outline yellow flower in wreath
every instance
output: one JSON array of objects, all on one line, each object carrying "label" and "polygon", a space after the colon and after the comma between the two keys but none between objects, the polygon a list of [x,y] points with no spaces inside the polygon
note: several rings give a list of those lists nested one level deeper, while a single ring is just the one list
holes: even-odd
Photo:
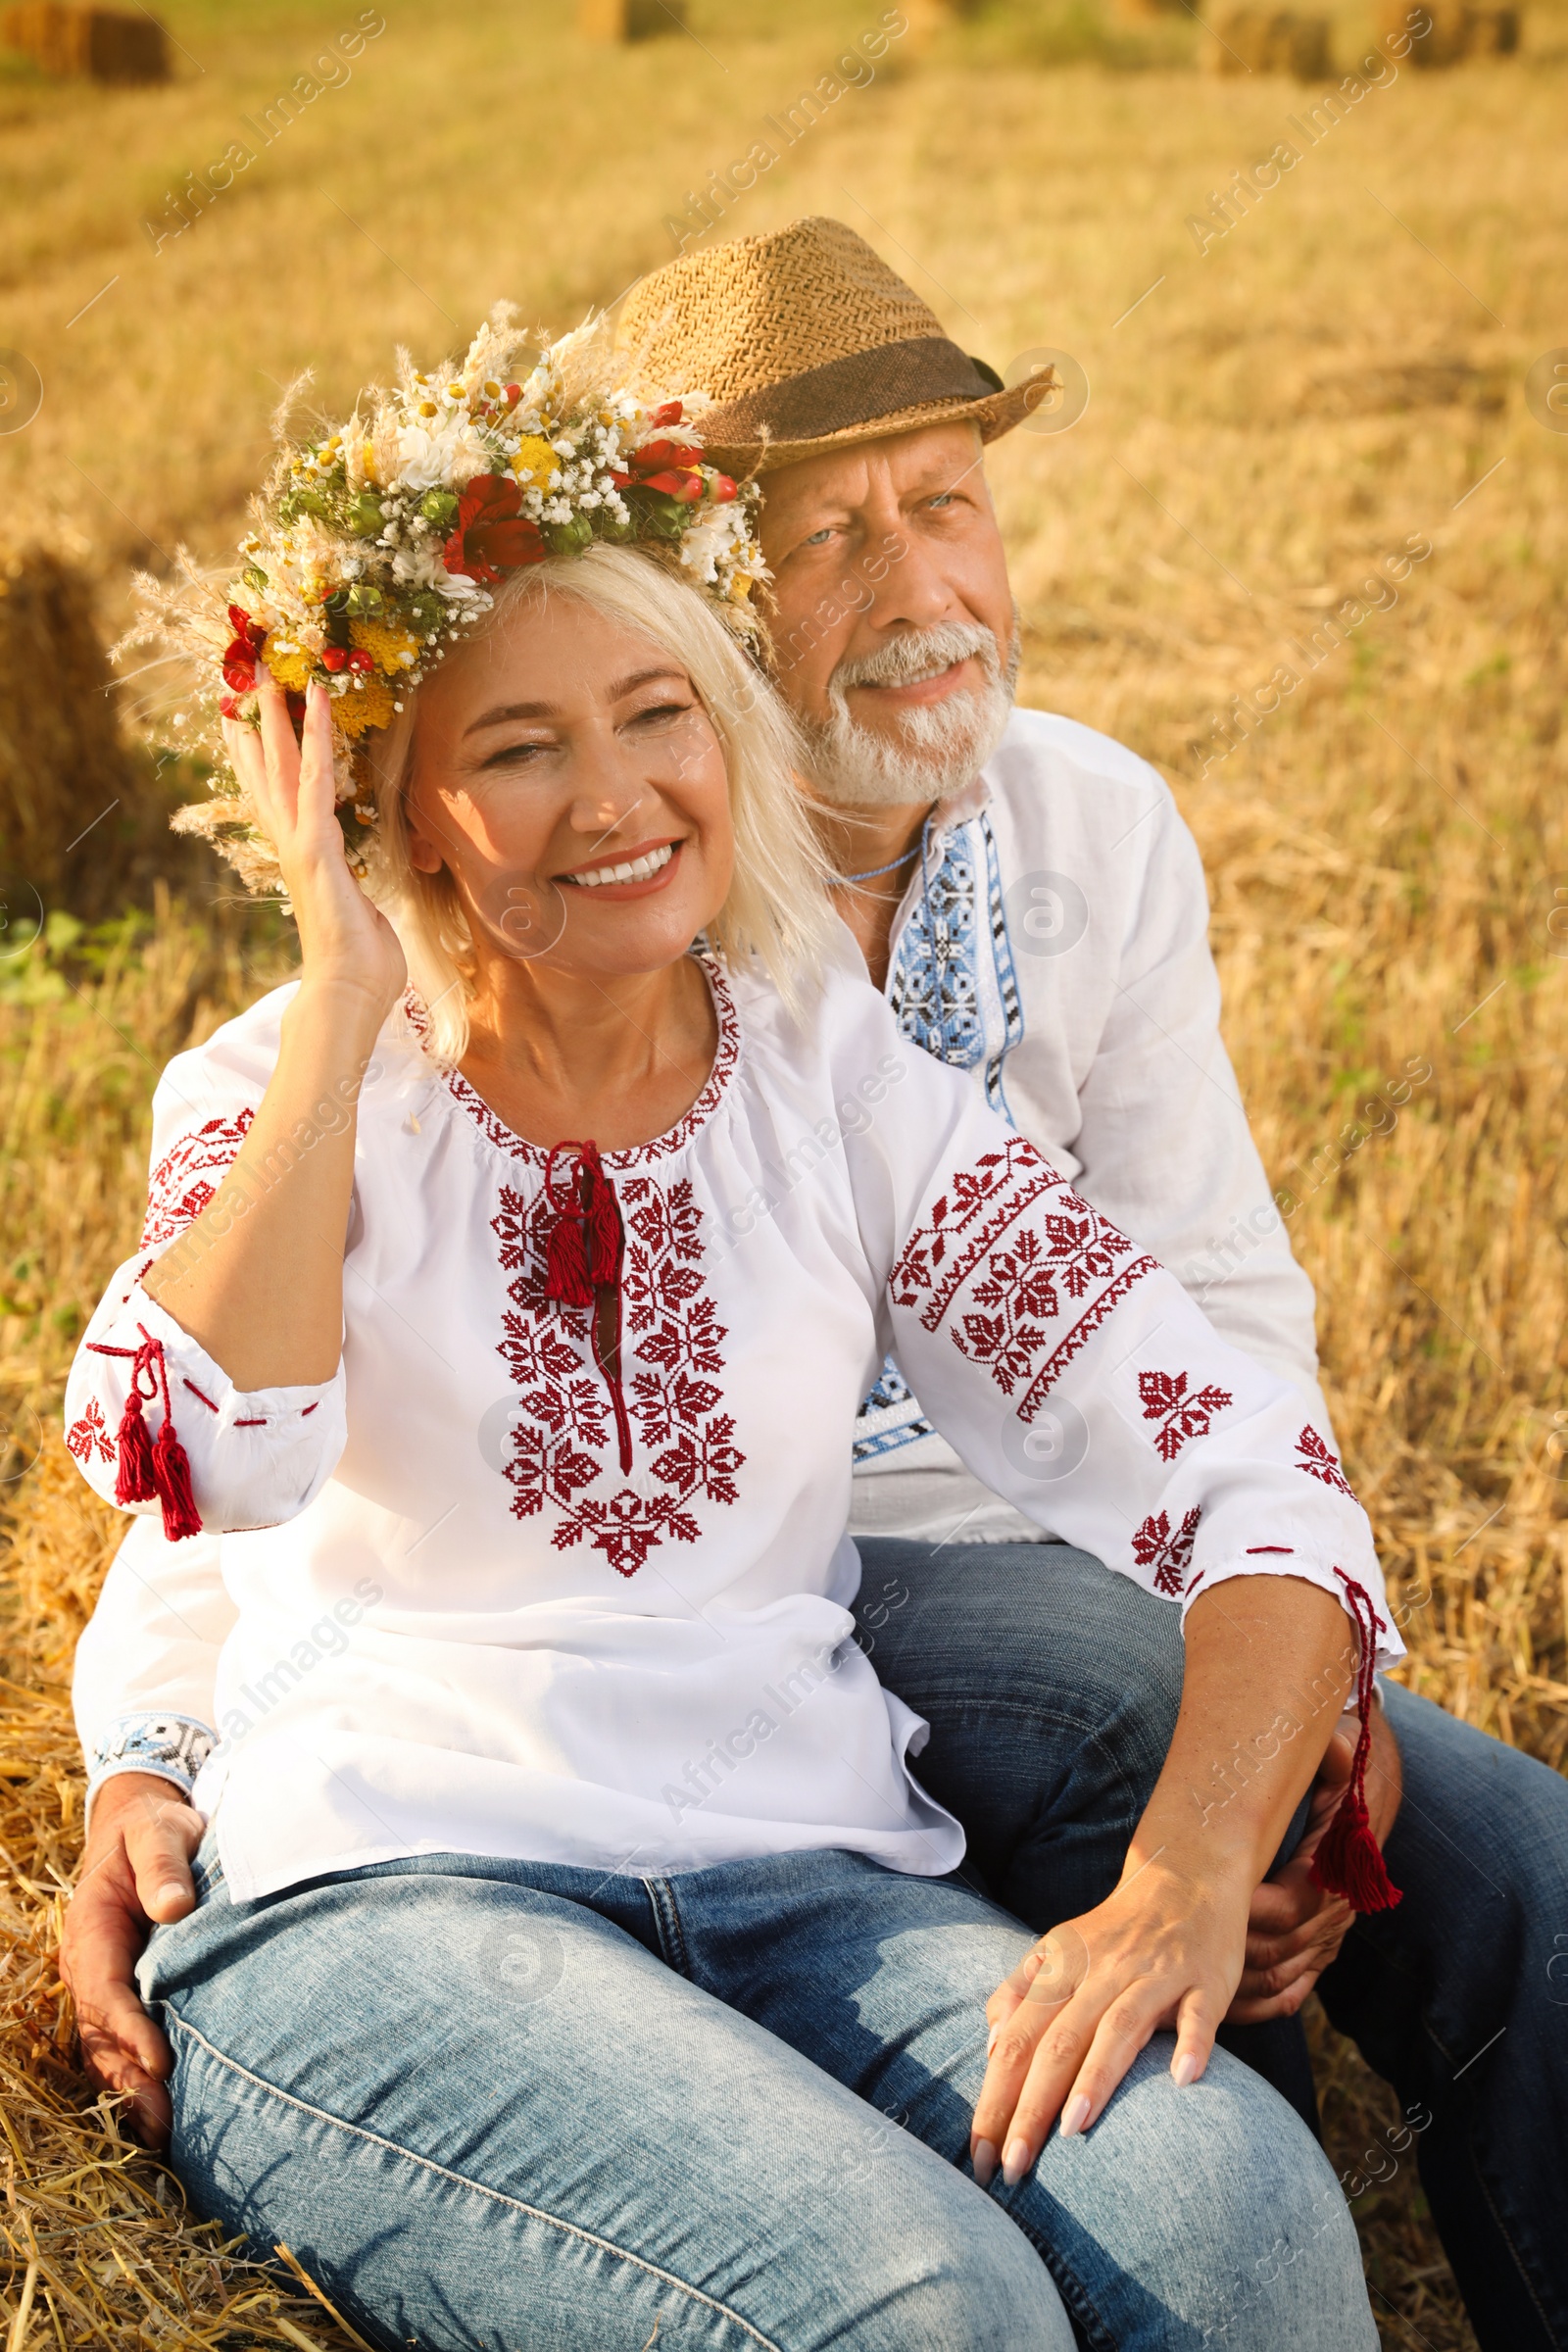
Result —
[{"label": "yellow flower in wreath", "polygon": [[387,727],[394,716],[394,697],[390,685],[379,677],[369,675],[362,686],[350,688],[333,696],[332,714],[335,722],[346,736],[354,740],[369,729]]},{"label": "yellow flower in wreath", "polygon": [[531,485],[543,493],[548,490],[551,474],[558,469],[559,460],[549,441],[538,435],[528,435],[523,437],[512,460],[513,471],[519,481]]},{"label": "yellow flower in wreath", "polygon": [[370,654],[380,669],[390,676],[402,676],[414,665],[419,651],[419,640],[409,631],[395,624],[371,619],[355,619],[350,622],[350,636],[355,647]]},{"label": "yellow flower in wreath", "polygon": [[291,640],[283,639],[275,631],[269,634],[263,645],[263,659],[278,685],[303,694],[317,671],[315,657],[303,647]]}]

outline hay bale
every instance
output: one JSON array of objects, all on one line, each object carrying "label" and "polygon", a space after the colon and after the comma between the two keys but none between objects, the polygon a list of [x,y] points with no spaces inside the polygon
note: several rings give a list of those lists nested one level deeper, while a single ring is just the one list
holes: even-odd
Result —
[{"label": "hay bale", "polygon": [[34,892],[45,908],[64,905],[92,915],[108,908],[138,862],[138,843],[162,857],[168,808],[156,806],[145,763],[132,757],[122,737],[90,579],[80,568],[47,551],[32,551],[0,561],[0,889],[30,906]]},{"label": "hay bale", "polygon": [[1233,10],[1214,22],[1202,58],[1207,70],[1222,75],[1239,75],[1247,73],[1287,74],[1301,82],[1328,78],[1332,73],[1329,21],[1326,16],[1251,7]]},{"label": "hay bale", "polygon": [[1471,9],[1467,52],[1469,56],[1511,55],[1518,51],[1520,36],[1519,15],[1514,7],[1483,7]]},{"label": "hay bale", "polygon": [[61,4],[61,0],[25,0],[25,4],[10,7],[0,19],[0,37],[53,74],[88,77],[104,83],[126,85],[165,81],[172,74],[170,47],[164,27],[149,16]]},{"label": "hay bale", "polygon": [[1512,6],[1470,5],[1468,0],[1423,0],[1420,8],[1400,7],[1390,2],[1380,26],[1386,40],[1409,41],[1408,63],[1428,70],[1449,68],[1470,58],[1515,54],[1519,46],[1519,15]]},{"label": "hay bale", "polygon": [[590,40],[603,43],[622,43],[636,41],[686,28],[686,0],[578,0],[578,24],[580,32]]}]

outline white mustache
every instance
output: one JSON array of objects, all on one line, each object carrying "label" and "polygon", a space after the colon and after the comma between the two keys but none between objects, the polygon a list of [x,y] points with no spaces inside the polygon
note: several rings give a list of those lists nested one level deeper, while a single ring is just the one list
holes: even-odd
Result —
[{"label": "white mustache", "polygon": [[844,660],[834,670],[828,684],[829,697],[840,704],[851,687],[909,684],[931,677],[973,658],[981,662],[988,684],[1001,679],[1002,658],[993,632],[977,624],[949,623],[896,637],[869,654]]}]

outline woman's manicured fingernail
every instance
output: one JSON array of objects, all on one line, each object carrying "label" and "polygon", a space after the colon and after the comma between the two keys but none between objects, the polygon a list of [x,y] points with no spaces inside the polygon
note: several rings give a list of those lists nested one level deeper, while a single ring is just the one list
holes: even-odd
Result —
[{"label": "woman's manicured fingernail", "polygon": [[1189,2087],[1196,2078],[1199,2070],[1197,2056],[1188,2050],[1179,2054],[1173,2062],[1171,2072],[1176,2085],[1181,2088]]},{"label": "woman's manicured fingernail", "polygon": [[1060,2135],[1064,2137],[1074,2136],[1082,2132],[1090,2116],[1091,2102],[1088,2096],[1080,2092],[1074,2094],[1067,2103],[1062,2113],[1059,2128]]},{"label": "woman's manicured fingernail", "polygon": [[1005,2149],[1003,2167],[1004,2183],[1009,2187],[1016,2185],[1029,2170],[1032,2160],[1032,2153],[1026,2140],[1019,2136],[1012,2139]]},{"label": "woman's manicured fingernail", "polygon": [[998,2166],[998,2155],[994,2144],[986,2139],[980,2139],[973,2147],[971,2159],[975,2180],[982,2188],[988,2188],[995,2177]]},{"label": "woman's manicured fingernail", "polygon": [[994,2024],[989,2028],[987,2046],[987,2056],[988,2062],[993,2054],[1001,2031],[1000,2026]]}]

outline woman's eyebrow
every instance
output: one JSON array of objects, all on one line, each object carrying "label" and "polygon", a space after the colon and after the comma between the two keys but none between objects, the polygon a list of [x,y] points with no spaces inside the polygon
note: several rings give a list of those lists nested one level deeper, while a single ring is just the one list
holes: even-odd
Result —
[{"label": "woman's eyebrow", "polygon": [[617,681],[608,689],[606,699],[612,702],[621,700],[641,686],[662,678],[676,678],[688,683],[687,673],[676,664],[664,662],[638,670]]},{"label": "woman's eyebrow", "polygon": [[541,702],[512,704],[493,708],[471,723],[465,731],[465,736],[493,726],[518,720],[552,716],[556,706]]},{"label": "woman's eyebrow", "polygon": [[[550,717],[558,714],[558,706],[545,702],[528,702],[495,707],[483,713],[465,730],[465,736],[498,725],[515,721]],[[686,678],[686,673],[674,664],[662,663],[638,670],[612,683],[606,692],[605,699],[611,703],[620,701],[639,687],[661,678]]]}]

